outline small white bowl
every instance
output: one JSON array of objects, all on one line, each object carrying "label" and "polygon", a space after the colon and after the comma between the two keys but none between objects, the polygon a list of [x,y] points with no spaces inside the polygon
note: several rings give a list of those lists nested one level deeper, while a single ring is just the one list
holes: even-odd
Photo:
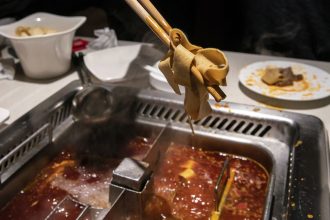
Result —
[{"label": "small white bowl", "polygon": [[[85,21],[86,17],[78,16],[80,17],[71,17],[61,16],[40,12],[39,12],[28,16],[14,23],[8,25],[0,26],[0,34],[9,39],[11,42],[19,58],[24,71],[28,77],[38,79],[43,79],[55,77],[65,73],[70,68],[72,47],[72,43],[75,32]],[[39,27],[44,27],[54,29],[58,32],[46,35],[30,36],[22,37],[16,35],[15,31],[18,26]]]}]

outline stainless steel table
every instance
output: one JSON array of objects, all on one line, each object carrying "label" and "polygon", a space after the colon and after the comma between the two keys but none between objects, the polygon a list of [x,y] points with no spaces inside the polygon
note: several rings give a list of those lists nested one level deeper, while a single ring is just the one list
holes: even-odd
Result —
[{"label": "stainless steel table", "polygon": [[[296,103],[294,105],[282,101],[270,100],[248,91],[238,84],[238,75],[241,68],[253,62],[267,60],[289,60],[309,64],[320,68],[330,73],[330,63],[306,60],[256,55],[232,52],[225,52],[230,62],[230,70],[227,81],[228,86],[223,88],[227,96],[226,101],[253,105],[257,106],[275,108],[270,105],[280,106],[277,110],[281,111],[283,110],[312,115],[320,118],[326,126],[329,134],[330,126],[330,97],[320,101]],[[8,80],[0,80],[0,107],[8,109],[10,112],[10,118],[1,126],[3,127],[11,123],[38,104],[72,81],[78,79],[77,74],[73,71],[60,78],[47,81],[35,81],[21,76],[12,81]],[[121,44],[133,44],[130,42],[121,42]],[[144,83],[147,83],[147,77],[145,81]]]}]

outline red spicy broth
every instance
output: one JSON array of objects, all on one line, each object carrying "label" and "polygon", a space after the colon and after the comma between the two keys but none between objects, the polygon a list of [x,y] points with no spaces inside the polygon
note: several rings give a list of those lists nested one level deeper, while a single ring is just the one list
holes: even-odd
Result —
[{"label": "red spicy broth", "polygon": [[[81,163],[80,155],[70,151],[64,150],[51,161],[38,175],[35,180],[22,190],[4,207],[0,211],[0,219],[45,219],[58,205],[67,195],[79,202],[89,205],[93,208],[99,209],[111,207],[108,200],[109,192],[109,187],[111,180],[112,172],[119,164],[124,157],[132,157],[138,160],[144,157],[150,148],[153,140],[139,136],[134,138],[116,154],[114,158],[108,158],[100,157],[96,167],[94,162],[92,167]],[[51,219],[64,219],[68,220],[75,219],[80,213],[83,207],[69,202],[64,202],[53,214]]]},{"label": "red spicy broth", "polygon": [[235,176],[224,205],[221,215],[221,220],[257,220],[262,219],[267,191],[269,176],[266,170],[258,163],[250,159],[225,154],[213,151],[204,151],[200,149],[176,144],[171,144],[167,151],[163,160],[154,175],[150,194],[145,204],[144,213],[144,219],[160,219],[164,218],[175,219],[189,219],[208,220],[215,208],[214,188],[220,171],[223,166],[225,160],[229,157],[230,161],[230,169],[235,169]]}]

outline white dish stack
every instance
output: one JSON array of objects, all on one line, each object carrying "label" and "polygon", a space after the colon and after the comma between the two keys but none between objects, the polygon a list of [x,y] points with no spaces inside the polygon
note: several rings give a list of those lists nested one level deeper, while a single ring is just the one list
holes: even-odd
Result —
[{"label": "white dish stack", "polygon": [[[174,93],[173,89],[171,87],[168,83],[165,77],[158,67],[159,61],[152,66],[148,65],[144,67],[145,69],[149,71],[149,78],[151,86],[155,89],[171,93]],[[183,86],[179,86],[180,90],[182,94],[185,92]]]}]

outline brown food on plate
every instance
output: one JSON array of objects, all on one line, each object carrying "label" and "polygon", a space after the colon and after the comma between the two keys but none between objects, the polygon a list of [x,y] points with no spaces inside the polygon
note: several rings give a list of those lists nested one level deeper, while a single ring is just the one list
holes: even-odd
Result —
[{"label": "brown food on plate", "polygon": [[162,162],[154,174],[144,207],[144,219],[188,219],[209,220],[216,206],[215,201],[214,188],[218,177],[226,159],[230,158],[229,168],[234,171],[235,175],[224,204],[220,218],[222,220],[241,220],[245,219],[256,220],[262,219],[263,215],[269,177],[268,173],[261,165],[254,161],[247,158],[229,155],[214,151],[206,151],[199,149],[176,144],[172,144],[168,149]]},{"label": "brown food on plate", "polygon": [[283,68],[267,67],[265,70],[265,72],[261,79],[262,79],[263,82],[269,85],[273,85],[282,87],[287,86],[293,85],[293,82],[303,80],[303,75],[301,74],[294,74],[291,67]]}]

